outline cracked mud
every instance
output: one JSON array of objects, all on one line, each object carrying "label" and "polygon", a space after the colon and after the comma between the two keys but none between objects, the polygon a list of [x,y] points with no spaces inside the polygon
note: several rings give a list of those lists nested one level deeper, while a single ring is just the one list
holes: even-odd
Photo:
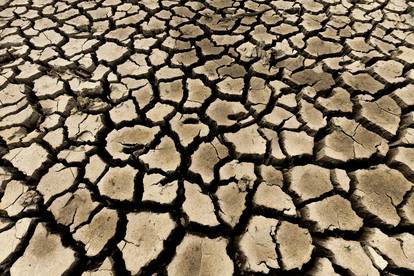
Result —
[{"label": "cracked mud", "polygon": [[414,2],[402,0],[307,0],[291,1],[231,0],[181,1],[176,0],[100,1],[0,0],[0,275],[81,275],[86,276],[137,275],[207,276],[246,275],[414,275],[414,17],[406,11],[414,9]]}]

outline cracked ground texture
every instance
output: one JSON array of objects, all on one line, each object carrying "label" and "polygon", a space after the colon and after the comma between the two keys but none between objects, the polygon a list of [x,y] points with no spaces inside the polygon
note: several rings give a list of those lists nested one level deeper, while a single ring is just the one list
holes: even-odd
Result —
[{"label": "cracked ground texture", "polygon": [[104,0],[88,1],[66,0],[0,0],[0,275],[76,275],[91,276],[132,275],[213,276],[242,275],[414,275],[414,17],[408,13],[414,8],[414,1],[392,0],[303,0],[297,1],[231,0],[181,1],[148,0],[136,1]]}]

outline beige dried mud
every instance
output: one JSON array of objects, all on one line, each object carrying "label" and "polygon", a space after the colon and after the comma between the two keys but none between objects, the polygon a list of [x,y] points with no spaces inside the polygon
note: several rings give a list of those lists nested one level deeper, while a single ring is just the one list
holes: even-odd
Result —
[{"label": "beige dried mud", "polygon": [[414,237],[411,230],[414,224],[414,68],[414,17],[407,13],[414,8],[414,2],[406,0],[344,1],[310,0],[288,1],[237,0],[177,1],[164,0],[118,1],[0,0],[0,275],[220,275],[414,275]]}]

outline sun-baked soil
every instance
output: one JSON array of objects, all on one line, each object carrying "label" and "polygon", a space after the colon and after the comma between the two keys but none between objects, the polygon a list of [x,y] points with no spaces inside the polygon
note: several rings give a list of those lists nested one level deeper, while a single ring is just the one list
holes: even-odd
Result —
[{"label": "sun-baked soil", "polygon": [[182,1],[174,0],[100,0],[94,1],[0,0],[0,275],[24,276],[57,275],[107,276],[116,275],[226,276],[231,275],[414,275],[414,33],[413,0],[305,0],[293,1],[233,0]]}]

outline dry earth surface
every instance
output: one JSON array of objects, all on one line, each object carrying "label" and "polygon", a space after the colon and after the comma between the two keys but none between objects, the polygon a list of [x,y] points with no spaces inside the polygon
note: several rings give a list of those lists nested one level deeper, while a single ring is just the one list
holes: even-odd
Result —
[{"label": "dry earth surface", "polygon": [[231,275],[414,275],[414,17],[408,13],[414,6],[414,1],[392,0],[324,0],[270,1],[258,0],[154,1],[0,0],[0,275],[24,276],[57,275],[107,276],[118,275],[226,276]]}]

